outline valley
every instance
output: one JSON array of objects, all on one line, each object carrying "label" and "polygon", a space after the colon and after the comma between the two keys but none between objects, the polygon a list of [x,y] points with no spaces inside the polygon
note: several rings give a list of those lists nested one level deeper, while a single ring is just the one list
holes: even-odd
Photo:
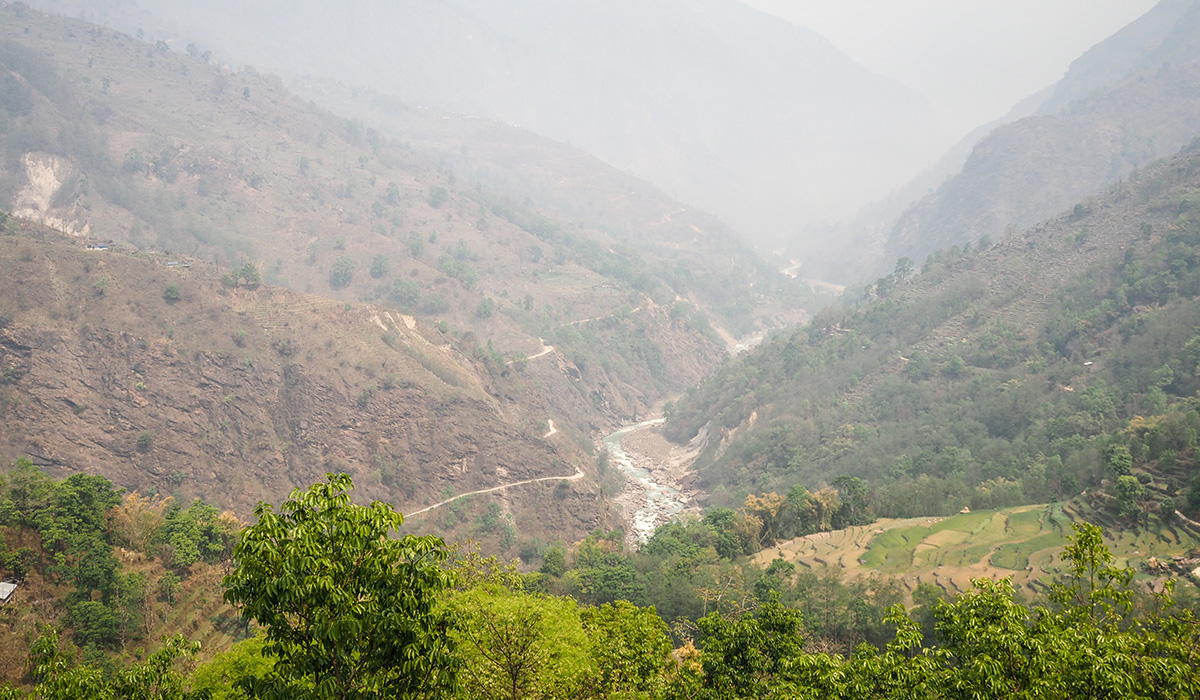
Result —
[{"label": "valley", "polygon": [[188,6],[175,0],[0,1],[0,581],[0,700],[334,698],[741,700],[804,697],[1200,697],[1200,217],[1199,0],[1166,0],[1077,59],[1062,78],[962,140],[931,167],[938,127],[924,98],[860,66],[819,35],[733,0],[561,3],[521,0],[503,12],[474,0],[333,6]]}]

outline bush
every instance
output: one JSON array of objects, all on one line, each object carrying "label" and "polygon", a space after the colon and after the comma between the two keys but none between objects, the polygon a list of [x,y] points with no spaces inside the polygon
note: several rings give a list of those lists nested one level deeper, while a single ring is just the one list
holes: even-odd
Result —
[{"label": "bush", "polygon": [[163,299],[169,303],[175,303],[181,299],[181,290],[178,284],[171,283],[163,290]]},{"label": "bush", "polygon": [[383,277],[388,273],[390,266],[388,257],[382,253],[374,257],[370,270],[371,277],[378,279]]},{"label": "bush", "polygon": [[397,303],[406,306],[412,306],[416,305],[420,298],[420,289],[417,283],[411,281],[397,279],[393,284],[390,291],[390,298]]},{"label": "bush", "polygon": [[334,262],[330,278],[330,286],[334,289],[342,289],[349,285],[352,279],[356,266],[352,259],[348,257],[343,257],[338,259]]},{"label": "bush", "polygon": [[136,447],[139,453],[148,453],[153,445],[153,438],[151,432],[141,432],[136,439]]},{"label": "bush", "polygon": [[450,303],[445,297],[438,293],[434,293],[427,296],[421,309],[427,314],[438,314],[447,312],[450,308]]}]

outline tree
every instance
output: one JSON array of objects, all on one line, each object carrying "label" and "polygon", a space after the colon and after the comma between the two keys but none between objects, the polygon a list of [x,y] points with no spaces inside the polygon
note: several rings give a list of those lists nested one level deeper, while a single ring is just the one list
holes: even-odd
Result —
[{"label": "tree", "polygon": [[393,282],[390,292],[390,298],[397,303],[406,306],[415,306],[420,299],[420,288],[418,284],[409,280],[397,279]]},{"label": "tree", "polygon": [[772,686],[795,680],[791,672],[803,655],[802,618],[800,611],[783,606],[775,595],[756,614],[746,613],[736,619],[727,619],[714,611],[698,621],[703,646],[700,660],[703,670],[704,698],[750,698],[787,697],[772,693]]},{"label": "tree", "polygon": [[334,289],[341,289],[349,285],[353,277],[356,265],[352,259],[348,257],[341,257],[334,262],[330,276],[330,286]]},{"label": "tree", "polygon": [[543,562],[539,572],[556,577],[562,577],[566,571],[566,551],[560,542],[548,547],[543,556]]},{"label": "tree", "polygon": [[580,613],[582,626],[591,644],[592,669],[585,679],[585,686],[590,695],[596,697],[637,697],[636,693],[644,693],[653,698],[666,669],[672,648],[665,623],[653,607],[639,608],[625,601],[619,601],[597,608],[584,608]]},{"label": "tree", "polygon": [[[199,643],[189,642],[180,634],[165,640],[162,648],[148,657],[145,662],[135,664],[121,671],[108,682],[100,670],[88,665],[70,667],[68,655],[59,650],[57,634],[51,629],[37,639],[30,650],[29,666],[38,682],[29,697],[44,700],[200,700],[210,697],[204,691],[184,692],[185,677],[176,667],[176,660],[195,654],[199,649]],[[19,696],[15,689],[0,687],[0,700],[16,700]]]},{"label": "tree", "polygon": [[235,287],[239,281],[244,280],[245,284],[250,287],[257,286],[261,281],[261,274],[254,263],[249,261],[236,268],[231,272]]},{"label": "tree", "polygon": [[172,283],[165,288],[163,294],[163,299],[169,303],[175,303],[181,299],[181,289],[179,285]]},{"label": "tree", "polygon": [[1116,483],[1117,497],[1120,515],[1136,520],[1140,519],[1142,512],[1139,502],[1145,494],[1145,488],[1134,476],[1128,475],[1119,476]]},{"label": "tree", "polygon": [[377,254],[373,259],[370,271],[371,277],[378,279],[384,277],[388,272],[390,268],[390,263],[387,255],[381,254]]},{"label": "tree", "polygon": [[1133,467],[1133,458],[1128,447],[1121,444],[1112,444],[1105,451],[1105,458],[1108,465],[1118,477],[1128,475]]},{"label": "tree", "polygon": [[450,604],[459,622],[454,631],[463,668],[462,697],[472,700],[518,700],[522,698],[572,698],[581,696],[581,686],[590,666],[587,653],[588,641],[581,626],[578,604],[570,598],[538,596],[508,590],[500,586],[488,585],[469,590],[455,596]]},{"label": "tree", "polygon": [[347,474],[329,474],[327,482],[314,484],[306,491],[294,490],[277,512],[263,502],[254,510],[259,522],[247,528],[234,552],[236,568],[225,580],[227,601],[241,606],[241,615],[265,628],[264,653],[276,660],[272,672],[246,680],[245,686],[254,696],[272,698],[434,698],[454,682],[453,648],[447,633],[449,621],[443,611],[435,610],[435,596],[451,584],[451,575],[438,564],[447,558],[443,540],[430,536],[391,537],[403,522],[403,516],[383,502],[362,506],[351,504],[352,480]]}]

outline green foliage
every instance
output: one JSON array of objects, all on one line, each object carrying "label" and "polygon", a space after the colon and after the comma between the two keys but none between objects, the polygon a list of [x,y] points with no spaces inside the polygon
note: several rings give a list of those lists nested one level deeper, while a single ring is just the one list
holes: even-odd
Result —
[{"label": "green foliage", "polygon": [[387,255],[379,254],[373,258],[370,270],[370,277],[378,279],[383,277],[388,274],[390,267],[390,263]]},{"label": "green foliage", "polygon": [[566,549],[559,543],[549,547],[543,555],[543,561],[539,571],[544,574],[556,577],[562,577],[566,571]]},{"label": "green foliage", "polygon": [[419,258],[423,255],[425,242],[420,235],[415,231],[411,231],[408,235],[407,240],[407,244],[410,254],[415,258]]},{"label": "green foliage", "polygon": [[273,665],[271,660],[264,652],[266,638],[260,636],[241,641],[233,645],[229,650],[219,653],[206,663],[200,665],[192,675],[190,685],[194,693],[209,693],[212,700],[247,700],[249,696],[239,687],[247,680],[268,675]]},{"label": "green foliage", "polygon": [[[989,283],[981,260],[943,256],[884,299],[823,311],[807,327],[766,341],[761,347],[734,360],[675,403],[664,432],[675,441],[689,440],[701,429],[734,434],[728,445],[710,446],[697,462],[700,486],[714,495],[710,505],[737,506],[746,493],[787,492],[794,484],[817,485],[843,473],[869,482],[869,502],[880,517],[952,514],[963,507],[996,507],[1071,498],[1083,491],[1102,491],[1101,482],[1131,473],[1136,466],[1167,470],[1170,462],[1193,464],[1195,451],[1173,434],[1166,463],[1158,452],[1141,454],[1116,435],[1138,418],[1170,414],[1200,388],[1200,304],[1193,301],[1200,292],[1200,223],[1191,215],[1171,224],[1170,233],[1094,256],[1094,263],[1073,268],[1046,308],[1024,303],[1025,289]],[[1017,270],[1029,265],[1016,250],[994,252]]]},{"label": "green foliage", "polygon": [[459,689],[461,697],[472,699],[540,697],[579,697],[588,667],[588,639],[581,626],[577,603],[567,598],[545,597],[510,591],[501,587],[485,586],[455,595],[448,604],[457,621],[453,634],[461,661],[462,684]]},{"label": "green foliage", "polygon": [[803,656],[802,616],[798,611],[786,608],[776,598],[762,606],[757,615],[746,614],[737,619],[728,619],[718,613],[711,613],[699,621],[702,649],[700,660],[703,670],[702,697],[728,698],[765,697],[769,689],[762,680],[787,683],[792,662]]},{"label": "green foliage", "polygon": [[450,310],[450,302],[441,294],[437,292],[427,294],[424,301],[421,305],[421,311],[428,315],[433,315],[445,313]]},{"label": "green foliage", "polygon": [[[199,643],[189,642],[180,634],[167,639],[161,649],[152,654],[143,662],[134,664],[107,680],[98,668],[88,665],[72,667],[66,654],[59,650],[57,634],[50,630],[35,641],[30,654],[30,666],[38,683],[28,697],[40,700],[203,700],[206,696],[201,693],[184,691],[187,678],[178,668],[179,661],[196,653],[199,649]],[[0,688],[0,698],[20,698],[15,690]]]},{"label": "green foliage", "polygon": [[438,258],[438,269],[447,276],[458,280],[465,288],[470,289],[474,287],[477,283],[479,278],[477,272],[465,261],[449,255],[443,255]]},{"label": "green foliage", "polygon": [[256,265],[252,262],[247,262],[232,269],[229,274],[232,282],[231,286],[236,286],[243,281],[249,287],[253,287],[261,284],[261,274]]},{"label": "green foliage", "polygon": [[173,503],[166,511],[163,523],[157,530],[154,541],[166,554],[166,565],[185,568],[198,562],[217,563],[228,558],[232,553],[237,537],[233,520],[222,518],[217,508],[197,498],[186,510]]},{"label": "green foliage", "polygon": [[351,478],[344,474],[329,474],[327,482],[293,492],[276,513],[265,503],[256,508],[257,523],[245,530],[234,554],[237,568],[226,579],[226,600],[240,606],[242,616],[264,627],[267,642],[264,652],[275,661],[270,673],[247,680],[247,688],[259,695],[318,698],[421,697],[453,683],[452,643],[445,633],[445,616],[433,609],[434,598],[451,583],[449,574],[438,565],[447,555],[440,538],[407,535],[394,540],[389,535],[401,526],[404,518],[387,504],[353,505],[350,500]]},{"label": "green foliage", "polygon": [[439,186],[435,186],[431,188],[427,198],[429,205],[435,209],[439,209],[447,202],[449,195],[448,191],[443,187]]},{"label": "green foliage", "polygon": [[177,302],[182,298],[181,287],[177,284],[173,283],[166,286],[162,295],[164,300],[171,304]]},{"label": "green foliage", "polygon": [[1105,459],[1108,466],[1118,477],[1127,475],[1131,472],[1133,465],[1133,458],[1127,446],[1118,443],[1114,443],[1107,448],[1105,452]]},{"label": "green foliage", "polygon": [[353,260],[348,257],[341,257],[334,261],[330,275],[330,287],[336,290],[344,288],[349,285],[353,277],[356,266]]},{"label": "green foliage", "polygon": [[392,301],[405,307],[412,307],[416,306],[421,297],[419,284],[408,280],[396,279],[393,283],[390,290],[389,295]]},{"label": "green foliage", "polygon": [[624,600],[596,608],[590,607],[580,609],[580,621],[588,642],[593,667],[583,677],[585,692],[589,697],[657,697],[671,666],[669,655],[672,650],[666,626],[653,607],[639,608]]}]

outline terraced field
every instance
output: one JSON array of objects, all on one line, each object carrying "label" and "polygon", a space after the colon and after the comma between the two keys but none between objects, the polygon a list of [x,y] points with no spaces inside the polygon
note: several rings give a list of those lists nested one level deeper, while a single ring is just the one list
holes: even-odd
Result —
[{"label": "terraced field", "polygon": [[[1075,520],[1094,520],[1081,504],[1071,503],[1020,507],[968,513],[942,518],[881,519],[873,524],[793,539],[760,552],[754,559],[763,568],[779,556],[797,565],[802,570],[838,565],[851,576],[878,573],[898,578],[910,593],[921,583],[931,583],[953,595],[970,589],[971,579],[1011,577],[1016,587],[1032,593],[1046,586],[1061,565],[1061,552]],[[1139,531],[1106,531],[1105,540],[1119,563],[1138,569],[1137,579],[1150,583],[1155,578],[1141,571],[1150,556],[1162,560],[1189,552],[1200,545],[1200,538],[1190,530],[1155,524]]]}]

